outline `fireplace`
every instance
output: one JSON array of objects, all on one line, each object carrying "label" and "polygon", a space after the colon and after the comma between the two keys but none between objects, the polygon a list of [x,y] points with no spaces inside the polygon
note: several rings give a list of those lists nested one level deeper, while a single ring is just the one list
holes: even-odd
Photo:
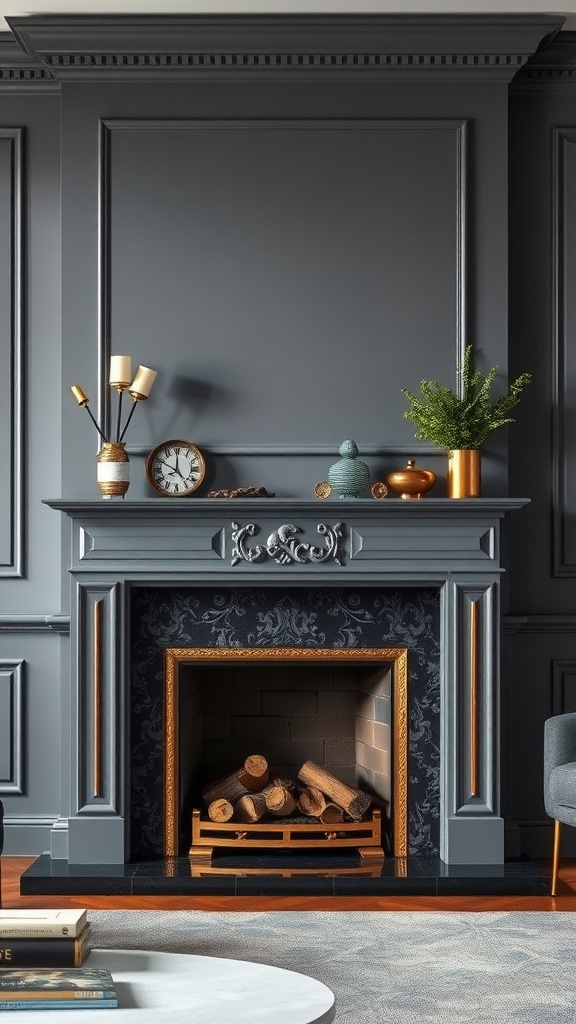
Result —
[{"label": "fireplace", "polygon": [[[345,500],[317,502],[254,498],[241,500],[48,501],[72,519],[72,605],[70,693],[72,804],[52,828],[51,861],[67,860],[69,864],[126,864],[136,857],[154,857],[166,850],[167,827],[171,842],[185,841],[187,806],[176,790],[174,772],[166,787],[164,651],[209,649],[240,662],[249,649],[352,652],[360,663],[367,649],[407,650],[407,764],[392,768],[392,788],[406,771],[407,853],[436,856],[449,865],[496,865],[504,863],[504,824],[500,814],[499,649],[500,520],[525,503],[522,499]],[[317,701],[322,686],[294,680],[282,690],[284,701],[299,692]],[[390,799],[391,850],[400,832]],[[368,767],[356,761],[342,767],[361,775]],[[392,726],[398,709],[391,706]]]},{"label": "fireplace", "polygon": [[325,767],[347,785],[368,790],[383,813],[385,848],[399,857],[412,853],[439,855],[439,670],[439,593],[437,589],[327,588],[135,588],[131,592],[130,700],[131,824],[131,857],[141,859],[188,852],[193,806],[202,807],[201,790],[210,780],[236,770],[249,753],[262,753],[279,774],[295,779],[299,765],[308,760]]}]

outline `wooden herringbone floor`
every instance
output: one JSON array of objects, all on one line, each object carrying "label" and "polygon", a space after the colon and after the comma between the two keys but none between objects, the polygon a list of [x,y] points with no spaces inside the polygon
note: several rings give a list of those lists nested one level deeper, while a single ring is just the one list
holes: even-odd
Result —
[{"label": "wooden herringbone floor", "polygon": [[[64,907],[85,907],[89,909],[146,909],[151,910],[172,909],[194,909],[211,911],[326,910],[503,911],[507,910],[576,911],[576,860],[563,860],[560,875],[559,895],[555,898],[539,896],[531,897],[459,897],[455,896],[435,897],[283,897],[264,898],[258,897],[165,897],[143,896],[139,897],[89,896],[61,897],[21,897],[19,890],[20,875],[34,861],[34,857],[7,857],[2,857],[2,905],[4,909]],[[548,862],[541,862],[543,868],[549,870]]]}]

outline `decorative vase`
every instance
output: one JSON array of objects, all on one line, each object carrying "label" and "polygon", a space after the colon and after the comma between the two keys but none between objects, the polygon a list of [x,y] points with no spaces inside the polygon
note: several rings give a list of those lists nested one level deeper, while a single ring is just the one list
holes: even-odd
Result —
[{"label": "decorative vase", "polygon": [[420,499],[435,485],[436,477],[433,471],[417,469],[415,465],[415,460],[409,458],[406,469],[393,472],[386,477],[386,483],[401,499]]},{"label": "decorative vase", "polygon": [[447,495],[451,498],[471,498],[480,496],[480,472],[481,468],[480,455],[480,449],[466,449],[464,450],[450,450],[446,453],[448,457],[447,480]]},{"label": "decorative vase", "polygon": [[340,498],[357,498],[368,489],[370,477],[368,466],[357,458],[359,451],[355,442],[351,440],[344,440],[339,449],[341,459],[330,467],[328,473],[328,481],[334,491],[338,493]]},{"label": "decorative vase", "polygon": [[125,450],[125,442],[104,442],[97,456],[97,477],[98,487],[103,498],[124,497],[129,487],[130,479],[130,471],[129,458]]}]

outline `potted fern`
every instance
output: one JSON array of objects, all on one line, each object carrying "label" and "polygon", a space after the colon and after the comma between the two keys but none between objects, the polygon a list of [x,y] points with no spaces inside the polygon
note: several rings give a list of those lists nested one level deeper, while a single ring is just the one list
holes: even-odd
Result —
[{"label": "potted fern", "polygon": [[412,406],[404,412],[404,417],[413,421],[417,428],[415,437],[445,449],[448,455],[447,490],[449,497],[478,497],[480,493],[480,448],[494,430],[515,420],[508,413],[519,402],[523,389],[533,379],[530,373],[523,373],[509,386],[508,391],[493,402],[491,392],[499,367],[494,365],[486,373],[472,366],[473,345],[466,348],[459,375],[460,385],[459,393],[435,380],[421,380],[419,397],[406,388],[400,389]]}]

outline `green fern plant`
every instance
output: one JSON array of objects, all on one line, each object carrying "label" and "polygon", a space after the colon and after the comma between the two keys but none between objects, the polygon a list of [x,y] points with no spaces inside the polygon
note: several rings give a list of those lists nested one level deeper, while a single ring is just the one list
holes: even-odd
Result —
[{"label": "green fern plant", "polygon": [[472,344],[466,348],[459,376],[461,381],[460,396],[452,389],[434,380],[421,380],[419,397],[406,388],[401,388],[402,392],[411,404],[411,408],[404,412],[404,417],[413,421],[417,428],[415,437],[447,450],[480,448],[492,431],[515,420],[507,414],[519,402],[523,389],[533,379],[530,373],[522,373],[510,386],[506,393],[493,402],[491,392],[499,367],[493,365],[486,373],[472,367]]}]

